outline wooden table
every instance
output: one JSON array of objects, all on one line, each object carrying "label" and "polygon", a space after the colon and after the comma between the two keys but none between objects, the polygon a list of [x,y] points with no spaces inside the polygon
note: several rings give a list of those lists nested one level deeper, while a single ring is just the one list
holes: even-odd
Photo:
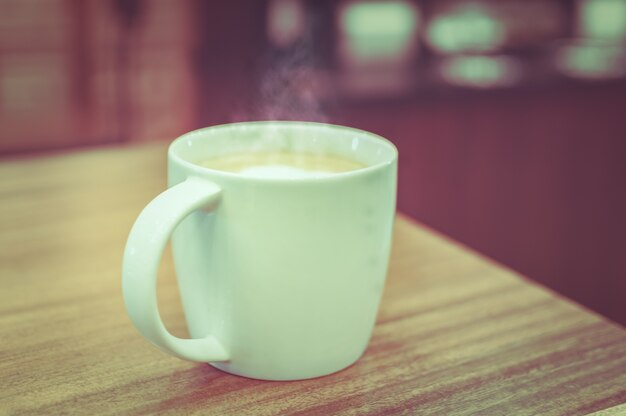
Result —
[{"label": "wooden table", "polygon": [[[123,307],[120,285],[121,257],[127,234],[139,210],[165,186],[165,144],[157,143],[138,147],[103,149],[51,157],[0,162],[0,414],[54,415],[59,414],[294,414],[547,415],[626,414],[626,330],[404,217],[398,216],[389,275],[373,338],[364,356],[352,367],[331,376],[296,382],[266,382],[229,375],[205,365],[175,359],[155,349],[132,327]],[[158,287],[161,313],[170,330],[181,337],[186,333],[170,257],[165,255]]]}]

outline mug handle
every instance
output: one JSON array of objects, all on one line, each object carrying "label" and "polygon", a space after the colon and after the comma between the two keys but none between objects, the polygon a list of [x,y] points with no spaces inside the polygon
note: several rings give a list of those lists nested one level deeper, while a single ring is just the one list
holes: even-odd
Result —
[{"label": "mug handle", "polygon": [[165,327],[158,312],[156,286],[157,274],[163,250],[173,231],[182,220],[195,210],[218,201],[221,195],[221,189],[214,183],[195,177],[190,177],[184,181],[166,190],[150,202],[139,215],[130,232],[124,253],[122,276],[122,286],[125,305],[132,322],[142,335],[162,350],[180,358],[199,362],[228,361],[229,354],[220,342],[212,335],[198,339],[184,339],[173,336]]}]

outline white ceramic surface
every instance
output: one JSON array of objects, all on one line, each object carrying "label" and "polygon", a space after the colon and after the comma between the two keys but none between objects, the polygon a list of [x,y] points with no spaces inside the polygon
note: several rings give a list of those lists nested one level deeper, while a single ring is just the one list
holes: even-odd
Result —
[{"label": "white ceramic surface", "polygon": [[[133,323],[146,338],[166,352],[185,359],[204,362],[231,373],[259,379],[286,380],[310,378],[335,372],[355,362],[365,350],[372,332],[387,270],[396,197],[397,151],[391,143],[371,133],[345,127],[305,122],[250,122],[211,127],[185,134],[170,145],[168,156],[169,188],[147,205],[131,230],[124,255],[123,290],[126,307]],[[203,160],[232,152],[275,149],[327,152],[345,156],[365,164],[365,168],[318,178],[279,179],[257,178],[208,169],[197,165]],[[156,277],[162,251],[171,233],[176,272],[191,339],[181,339],[169,334],[160,319],[156,301]]]}]

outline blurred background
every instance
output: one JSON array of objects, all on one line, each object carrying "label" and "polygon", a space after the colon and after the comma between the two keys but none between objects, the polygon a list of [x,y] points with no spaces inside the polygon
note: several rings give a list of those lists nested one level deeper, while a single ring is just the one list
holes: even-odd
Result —
[{"label": "blurred background", "polygon": [[247,120],[274,119],[314,120],[348,125],[376,132],[392,140],[400,150],[399,210],[490,257],[616,321],[626,323],[626,0],[389,0],[233,0],[221,2],[199,0],[0,0],[0,160],[92,148],[99,146],[172,139],[186,131],[208,125]]}]

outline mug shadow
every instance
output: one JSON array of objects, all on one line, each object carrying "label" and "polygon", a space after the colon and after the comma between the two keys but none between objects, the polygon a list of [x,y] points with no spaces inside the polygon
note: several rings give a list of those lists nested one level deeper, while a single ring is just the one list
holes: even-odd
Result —
[{"label": "mug shadow", "polygon": [[[302,393],[310,398],[315,397],[315,403],[309,403],[311,414],[327,414],[329,410],[341,408],[347,405],[359,407],[366,403],[371,392],[361,390],[358,385],[350,382],[365,377],[376,369],[372,367],[377,355],[381,353],[375,343],[369,346],[362,357],[347,367],[331,374],[311,379],[287,381],[273,381],[253,379],[224,372],[207,364],[200,364],[174,372],[160,380],[155,394],[161,394],[161,398],[138,410],[142,414],[151,414],[173,412],[180,414],[196,413],[209,415],[242,414],[262,413],[260,409],[278,414],[303,409]],[[349,396],[349,403],[337,397],[337,385],[353,387],[344,392]]]},{"label": "mug shadow", "polygon": [[183,413],[194,410],[201,411],[202,414],[224,414],[224,410],[238,408],[239,398],[246,390],[267,382],[236,376],[222,371],[207,364],[198,364],[190,368],[174,372],[169,377],[164,378],[161,388],[163,392],[163,400],[141,409],[142,413],[149,414],[175,410]]}]

